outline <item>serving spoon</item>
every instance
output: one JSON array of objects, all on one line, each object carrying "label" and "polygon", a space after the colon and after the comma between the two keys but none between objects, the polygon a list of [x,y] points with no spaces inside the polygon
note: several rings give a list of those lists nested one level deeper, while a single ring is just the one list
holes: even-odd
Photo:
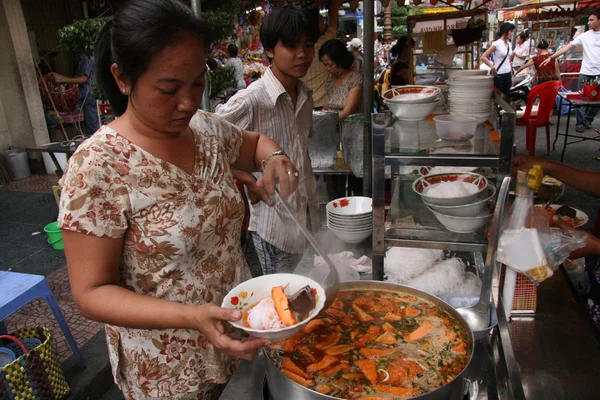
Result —
[{"label": "serving spoon", "polygon": [[472,330],[474,332],[486,330],[490,324],[490,317],[489,306],[494,269],[497,263],[496,256],[499,238],[499,233],[500,227],[503,222],[505,205],[508,194],[511,178],[506,176],[503,180],[497,199],[496,206],[490,231],[487,254],[483,272],[481,292],[479,300],[474,306],[465,308],[458,308],[457,311],[466,321]]},{"label": "serving spoon", "polygon": [[305,225],[300,222],[285,199],[280,194],[277,188],[275,190],[275,195],[283,207],[303,233],[306,238],[319,256],[322,257],[329,268],[329,273],[321,283],[320,283],[324,290],[326,295],[323,310],[328,308],[335,300],[339,292],[339,286],[340,282],[337,270],[332,262],[324,251],[320,247],[314,235],[307,229]]}]

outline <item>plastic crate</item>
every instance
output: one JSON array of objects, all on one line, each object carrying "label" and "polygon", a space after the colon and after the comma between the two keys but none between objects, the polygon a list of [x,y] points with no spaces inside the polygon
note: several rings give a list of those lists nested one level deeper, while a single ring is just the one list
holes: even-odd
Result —
[{"label": "plastic crate", "polygon": [[[514,315],[535,315],[537,308],[537,297],[538,287],[528,278],[522,274],[517,273],[517,277],[511,314]],[[503,292],[504,281],[506,266],[502,266],[500,281],[500,292]]]}]

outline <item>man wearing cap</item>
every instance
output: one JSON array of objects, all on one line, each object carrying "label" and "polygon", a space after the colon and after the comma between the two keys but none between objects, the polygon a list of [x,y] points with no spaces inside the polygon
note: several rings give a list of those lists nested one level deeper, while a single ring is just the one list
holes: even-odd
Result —
[{"label": "man wearing cap", "polygon": [[362,47],[362,42],[359,38],[355,38],[347,43],[349,49],[353,54],[355,59],[352,65],[351,69],[360,73],[363,74],[363,64],[364,58],[362,53],[360,50]]},{"label": "man wearing cap", "polygon": [[[329,76],[329,72],[320,61],[318,57],[314,57],[313,61],[306,74],[301,80],[313,91],[314,109],[321,110],[326,104],[327,99],[326,86],[326,81]],[[336,38],[339,18],[339,9],[341,5],[341,0],[331,0],[330,7],[328,13],[328,26],[326,27],[318,9],[312,9],[311,12],[314,12],[319,22],[320,35],[317,41],[314,45],[315,54],[318,54],[319,50],[326,41]]]}]

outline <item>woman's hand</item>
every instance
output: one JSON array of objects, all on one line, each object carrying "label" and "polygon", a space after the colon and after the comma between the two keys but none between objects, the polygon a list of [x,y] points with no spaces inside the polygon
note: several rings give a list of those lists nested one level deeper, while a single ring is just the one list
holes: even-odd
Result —
[{"label": "woman's hand", "polygon": [[497,75],[497,71],[495,67],[492,67],[490,70],[490,74],[493,76],[496,76]]},{"label": "woman's hand", "polygon": [[265,202],[268,206],[273,206],[275,203],[264,188],[258,185],[256,180],[246,183],[246,186],[248,190],[248,198],[253,205],[258,203],[261,201]]},{"label": "woman's hand", "polygon": [[542,67],[548,64],[552,61],[553,61],[553,57],[551,56],[547,58],[540,64],[540,67]]},{"label": "woman's hand", "polygon": [[192,329],[197,330],[204,335],[209,342],[218,350],[239,358],[249,360],[253,359],[257,350],[263,346],[270,344],[270,340],[251,338],[243,340],[235,340],[227,334],[223,321],[236,321],[240,320],[242,316],[242,312],[238,310],[222,308],[213,304],[209,303],[200,306],[196,306],[196,314],[193,318]]},{"label": "woman's hand", "polygon": [[265,189],[268,194],[273,194],[275,190],[275,185],[279,183],[279,191],[282,196],[286,196],[296,191],[298,183],[298,178],[299,174],[297,169],[287,156],[283,155],[278,155],[270,158],[268,160],[263,166],[264,169],[262,178],[257,181],[257,186]]},{"label": "woman's hand", "polygon": [[564,230],[571,231],[575,231],[584,233],[587,237],[587,241],[585,246],[581,248],[575,250],[570,254],[569,259],[575,259],[591,255],[600,255],[600,239],[596,237],[592,234],[579,229],[575,228],[555,214],[552,218],[553,223],[558,227]]}]

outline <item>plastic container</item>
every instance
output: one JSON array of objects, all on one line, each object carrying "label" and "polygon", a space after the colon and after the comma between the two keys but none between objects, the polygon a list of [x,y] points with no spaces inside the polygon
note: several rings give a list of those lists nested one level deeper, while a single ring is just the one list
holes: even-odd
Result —
[{"label": "plastic container", "polygon": [[59,250],[64,250],[64,246],[62,238],[61,230],[58,226],[58,222],[54,221],[44,227],[44,230],[47,234],[48,238],[48,242],[54,249]]},{"label": "plastic container", "polygon": [[477,126],[477,118],[461,115],[442,115],[432,118],[435,122],[437,136],[442,139],[452,141],[467,141],[474,137]]},{"label": "plastic container", "polygon": [[23,149],[12,149],[6,151],[2,153],[3,158],[5,159],[10,170],[13,181],[24,179],[32,175],[31,174],[27,152]]}]

